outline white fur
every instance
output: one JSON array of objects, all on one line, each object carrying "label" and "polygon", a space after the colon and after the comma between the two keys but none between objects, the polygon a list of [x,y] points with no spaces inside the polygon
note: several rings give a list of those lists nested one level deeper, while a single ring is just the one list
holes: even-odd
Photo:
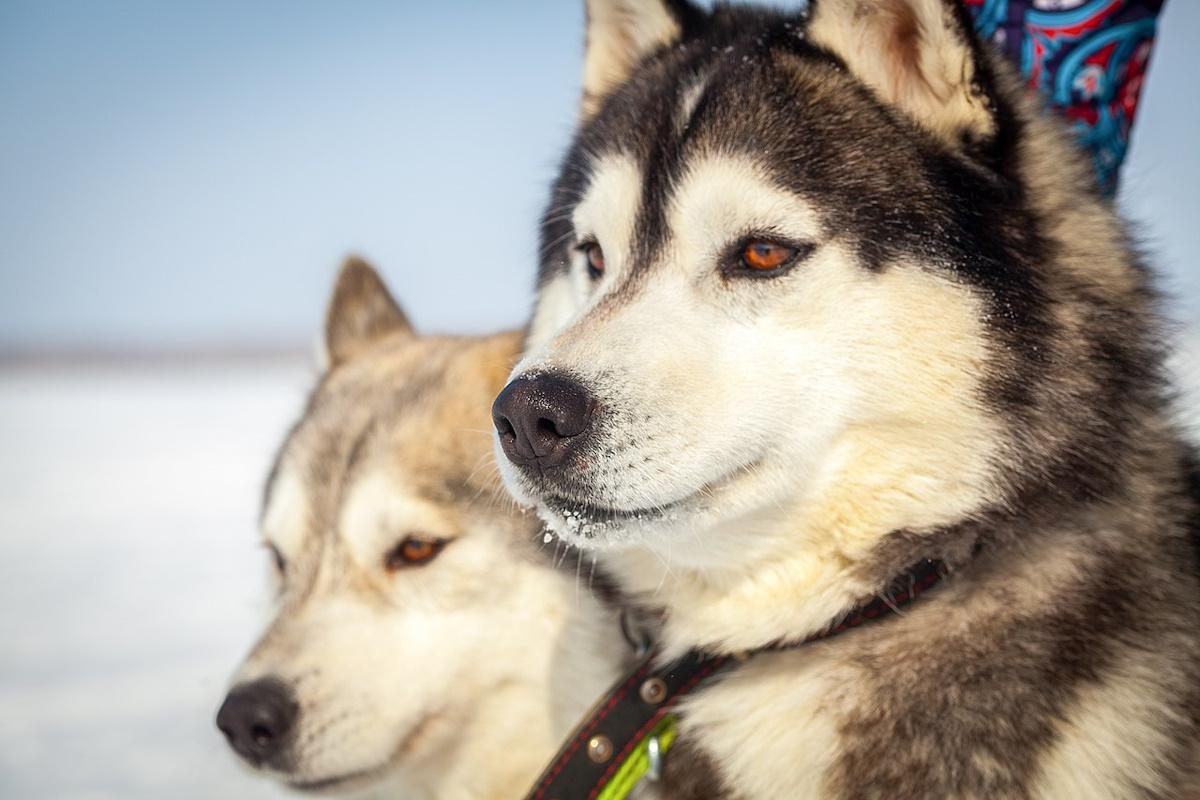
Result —
[{"label": "white fur", "polygon": [[275,547],[286,559],[297,553],[301,548],[311,509],[306,485],[301,475],[291,463],[282,462],[269,493],[269,500],[262,515],[261,526],[264,539]]},{"label": "white fur", "polygon": [[588,192],[575,208],[572,219],[577,242],[594,239],[602,245],[606,260],[605,273],[597,286],[592,286],[586,275],[586,255],[577,252],[570,275],[574,291],[573,297],[576,314],[582,315],[608,289],[619,284],[628,265],[641,192],[642,174],[633,159],[623,154],[604,156],[595,166]]},{"label": "white fur", "polygon": [[838,735],[834,715],[850,676],[814,650],[755,659],[691,697],[682,708],[687,736],[707,752],[722,754],[722,772],[738,789],[738,795],[759,800],[819,800],[830,795],[824,786],[826,773],[838,755]]},{"label": "white fur", "polygon": [[[603,243],[607,269],[601,285],[611,286],[617,283],[631,243],[641,183],[640,171],[632,159],[624,155],[603,157],[593,168],[593,176],[587,196],[576,207],[572,220],[575,231],[573,245],[591,238]],[[583,253],[575,252],[569,273],[556,277],[540,288],[537,303],[526,343],[526,362],[532,354],[542,351],[556,332],[569,326],[586,312],[600,295],[593,290],[586,273],[586,258]],[[504,469],[505,461],[502,455],[497,461]]]},{"label": "white fur", "polygon": [[[432,539],[456,540],[460,533],[460,521],[456,518],[454,509],[432,502],[402,483],[402,478],[382,469],[367,471],[355,480],[343,499],[338,527],[346,552],[360,568],[371,569],[377,566],[382,555],[400,539],[410,534]],[[419,576],[420,571],[415,571],[413,576]]]},{"label": "white fur", "polygon": [[685,132],[690,124],[696,108],[708,85],[711,75],[707,74],[695,80],[682,92],[676,119],[677,133],[681,134]]},{"label": "white fur", "polygon": [[[462,517],[460,509],[437,505],[408,490],[404,477],[388,467],[365,468],[348,488],[334,532],[304,523],[306,502],[297,473],[284,471],[274,490],[269,513],[272,541],[305,564],[289,569],[278,617],[236,676],[239,682],[272,675],[292,686],[301,708],[293,771],[278,776],[293,786],[342,779],[331,788],[345,790],[385,780],[405,798],[509,798],[520,794],[578,716],[615,675],[620,649],[607,646],[617,635],[612,619],[585,593],[580,596],[571,578],[519,555],[505,526]],[[441,555],[428,565],[387,573],[383,555],[409,533],[452,539]]]}]

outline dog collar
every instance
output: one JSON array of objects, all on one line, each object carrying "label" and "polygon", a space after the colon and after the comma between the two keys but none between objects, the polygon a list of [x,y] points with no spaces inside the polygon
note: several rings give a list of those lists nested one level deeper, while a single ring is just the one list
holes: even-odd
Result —
[{"label": "dog collar", "polygon": [[712,677],[760,653],[793,649],[834,636],[899,611],[940,580],[945,571],[943,562],[927,558],[900,574],[881,595],[847,612],[816,633],[796,642],[781,641],[754,650],[730,655],[714,655],[695,649],[668,665],[656,666],[657,652],[650,652],[612,686],[571,734],[527,796],[527,800],[624,800],[642,779],[658,780],[664,758],[676,739],[678,719],[673,710],[682,699]]}]

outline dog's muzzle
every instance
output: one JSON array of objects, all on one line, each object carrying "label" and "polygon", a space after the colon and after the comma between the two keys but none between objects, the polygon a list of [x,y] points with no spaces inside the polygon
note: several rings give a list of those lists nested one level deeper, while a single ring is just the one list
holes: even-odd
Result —
[{"label": "dog's muzzle", "polygon": [[236,686],[229,692],[217,714],[216,723],[236,753],[255,767],[270,766],[278,768],[283,766],[283,757],[299,714],[299,706],[290,688],[279,679],[265,678]]}]

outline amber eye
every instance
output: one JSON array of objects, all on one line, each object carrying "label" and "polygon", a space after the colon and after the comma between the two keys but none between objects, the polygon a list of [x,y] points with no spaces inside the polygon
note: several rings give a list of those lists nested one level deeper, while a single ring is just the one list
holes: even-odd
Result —
[{"label": "amber eye", "polygon": [[597,281],[603,276],[605,269],[605,259],[603,250],[597,242],[593,241],[589,241],[581,244],[579,249],[585,254],[587,261],[587,271],[589,276],[593,281]]},{"label": "amber eye", "polygon": [[391,571],[395,571],[407,567],[424,565],[438,556],[448,542],[444,539],[424,538],[409,536],[404,539],[388,552],[385,557],[385,567]]},{"label": "amber eye", "polygon": [[754,240],[747,243],[741,253],[741,264],[746,268],[757,271],[769,271],[777,269],[789,263],[797,255],[797,249],[786,245],[760,240]]}]

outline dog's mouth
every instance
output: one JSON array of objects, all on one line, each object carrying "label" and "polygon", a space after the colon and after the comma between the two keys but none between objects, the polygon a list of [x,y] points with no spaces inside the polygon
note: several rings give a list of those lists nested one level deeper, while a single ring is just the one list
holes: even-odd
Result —
[{"label": "dog's mouth", "polygon": [[608,533],[632,526],[653,524],[677,519],[693,502],[694,495],[663,505],[631,510],[614,508],[576,501],[571,499],[550,495],[541,497],[539,504],[545,515],[552,516],[551,525],[560,531],[581,539],[594,539]]},{"label": "dog's mouth", "polygon": [[543,495],[538,500],[538,515],[551,531],[564,541],[582,547],[602,547],[636,539],[638,535],[661,529],[683,521],[701,510],[700,498],[705,489],[662,505],[643,507],[639,509],[617,509],[553,495]]},{"label": "dog's mouth", "polygon": [[543,494],[536,500],[539,514],[553,532],[565,540],[583,547],[594,547],[634,538],[645,529],[660,529],[686,520],[705,511],[713,500],[759,466],[762,460],[756,461],[733,469],[720,478],[707,482],[688,495],[657,505],[631,509],[618,508],[580,501],[554,494]]},{"label": "dog's mouth", "polygon": [[331,777],[311,780],[286,780],[288,788],[301,792],[319,794],[341,792],[364,786],[384,774],[391,765],[385,764],[376,767]]},{"label": "dog's mouth", "polygon": [[288,788],[301,792],[316,794],[330,794],[363,788],[392,771],[414,750],[429,729],[442,715],[435,713],[430,713],[420,720],[403,738],[390,757],[375,766],[327,777],[297,779],[284,777]]}]

